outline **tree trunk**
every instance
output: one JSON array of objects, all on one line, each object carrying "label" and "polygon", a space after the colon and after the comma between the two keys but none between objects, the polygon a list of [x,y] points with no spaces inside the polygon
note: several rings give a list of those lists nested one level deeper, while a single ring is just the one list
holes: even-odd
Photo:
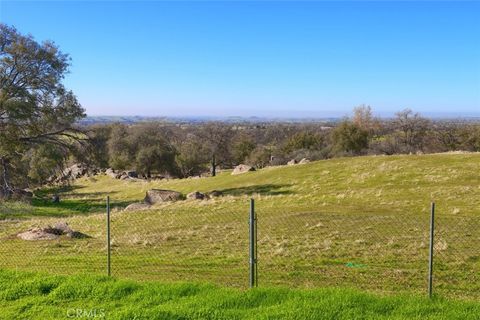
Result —
[{"label": "tree trunk", "polygon": [[1,198],[9,199],[13,192],[13,188],[10,186],[9,177],[9,173],[8,168],[9,164],[8,160],[2,157],[0,159],[0,164],[2,168],[0,179],[1,179],[0,184],[0,198]]},{"label": "tree trunk", "polygon": [[216,176],[216,169],[217,165],[216,162],[215,155],[212,156],[211,169],[211,173],[212,177]]}]

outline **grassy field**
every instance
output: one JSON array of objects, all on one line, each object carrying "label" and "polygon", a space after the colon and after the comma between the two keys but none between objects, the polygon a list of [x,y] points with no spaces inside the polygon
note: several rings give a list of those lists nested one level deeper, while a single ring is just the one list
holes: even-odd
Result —
[{"label": "grassy field", "polygon": [[[47,271],[60,274],[105,273],[105,197],[110,195],[113,206],[112,223],[113,275],[143,281],[202,281],[242,288],[247,287],[248,269],[248,200],[252,197],[256,200],[259,234],[259,281],[261,286],[318,287],[350,287],[383,293],[402,292],[424,293],[426,288],[428,251],[429,208],[431,200],[437,203],[437,227],[435,251],[435,291],[444,296],[472,299],[480,297],[480,170],[480,154],[440,154],[348,158],[320,161],[302,165],[274,167],[235,176],[225,172],[214,178],[151,181],[122,181],[103,176],[78,180],[71,186],[62,190],[60,204],[51,204],[48,200],[36,199],[32,205],[14,204],[0,204],[0,267],[21,270]],[[171,189],[183,192],[221,190],[225,196],[205,201],[184,201],[159,205],[144,211],[122,212],[122,208],[133,202],[141,201],[147,190],[153,188]],[[16,234],[33,226],[43,226],[60,220],[66,220],[73,228],[89,235],[87,239],[28,242],[16,238]],[[44,190],[40,194],[46,198],[56,190]]]},{"label": "grassy field", "polygon": [[480,315],[480,302],[455,302],[444,299],[429,299],[412,295],[400,295],[385,297],[344,289],[303,289],[265,288],[250,290],[228,289],[206,284],[175,283],[175,284],[152,282],[142,283],[95,276],[53,276],[0,270],[0,319],[83,319],[160,319],[165,320],[174,319],[331,319],[477,319]]}]

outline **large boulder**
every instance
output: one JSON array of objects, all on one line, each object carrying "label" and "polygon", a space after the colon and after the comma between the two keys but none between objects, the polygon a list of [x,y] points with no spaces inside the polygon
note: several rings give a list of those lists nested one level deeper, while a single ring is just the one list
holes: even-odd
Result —
[{"label": "large boulder", "polygon": [[129,205],[123,210],[126,211],[136,211],[149,209],[152,206],[146,203],[133,203]]},{"label": "large boulder", "polygon": [[255,169],[254,167],[243,164],[239,164],[241,165],[236,166],[233,171],[232,174],[233,175],[242,174],[251,171],[255,171]]},{"label": "large boulder", "polygon": [[180,193],[175,191],[169,190],[153,189],[146,191],[146,196],[144,200],[144,202],[151,205],[164,202],[182,200],[184,196]]},{"label": "large boulder", "polygon": [[287,165],[293,165],[297,164],[297,161],[294,159],[293,159],[289,161],[288,160]]},{"label": "large boulder", "polygon": [[189,193],[186,198],[189,199],[198,200],[202,200],[206,198],[206,195],[198,191],[194,191],[196,192]]},{"label": "large boulder", "polygon": [[299,163],[300,164],[305,164],[310,162],[310,160],[306,158],[304,158],[300,160]]}]

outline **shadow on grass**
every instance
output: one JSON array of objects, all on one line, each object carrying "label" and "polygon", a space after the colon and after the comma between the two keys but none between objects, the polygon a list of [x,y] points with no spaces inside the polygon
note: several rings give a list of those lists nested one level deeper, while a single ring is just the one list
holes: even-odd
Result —
[{"label": "shadow on grass", "polygon": [[[62,215],[85,214],[102,212],[106,210],[106,195],[105,198],[73,199],[66,199],[62,200],[58,203],[54,203],[50,200],[36,199],[32,201],[33,210],[38,212],[33,215],[43,215],[42,213],[49,215],[55,215],[57,216]],[[116,202],[112,201],[110,205],[113,208],[123,208],[132,202]]]},{"label": "shadow on grass", "polygon": [[242,187],[217,190],[221,192],[225,195],[234,195],[232,196],[249,195],[257,194],[264,195],[280,195],[293,194],[294,192],[290,190],[285,190],[284,188],[290,187],[292,184],[265,184],[261,185],[257,185]]},{"label": "shadow on grass", "polygon": [[[35,196],[32,200],[31,204],[24,214],[15,215],[16,217],[21,216],[29,217],[36,216],[49,216],[62,217],[83,214],[98,213],[106,210],[106,199],[108,195],[111,195],[116,192],[102,192],[76,193],[76,191],[84,188],[83,186],[73,185],[65,185],[39,189],[34,192]],[[111,208],[120,207],[124,207],[130,203],[124,202],[111,202]],[[54,203],[52,199],[54,195],[58,195],[60,198],[60,202]]]},{"label": "shadow on grass", "polygon": [[[106,211],[106,199],[108,195],[112,195],[114,192],[71,193],[83,187],[79,186],[60,186],[62,187],[46,188],[35,191],[35,195],[31,203],[13,202],[6,202],[0,203],[0,220],[9,219],[26,219],[34,217],[65,217],[77,215],[85,215],[104,212]],[[116,201],[112,200],[110,204],[112,209],[125,207],[131,202],[123,201]],[[52,200],[53,195],[60,195],[60,202],[54,203]]]},{"label": "shadow on grass", "polygon": [[35,196],[41,199],[45,198],[49,198],[55,194],[62,194],[66,195],[76,190],[84,188],[83,186],[62,185],[64,186],[43,187],[45,188],[38,189],[34,191]]}]

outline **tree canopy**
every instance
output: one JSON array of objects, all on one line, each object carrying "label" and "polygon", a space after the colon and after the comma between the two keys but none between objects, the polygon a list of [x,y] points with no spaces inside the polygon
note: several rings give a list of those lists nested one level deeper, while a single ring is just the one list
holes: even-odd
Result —
[{"label": "tree canopy", "polygon": [[83,134],[74,127],[75,122],[85,116],[84,111],[73,93],[65,88],[62,82],[68,70],[70,63],[69,55],[61,52],[53,42],[47,41],[39,44],[32,36],[20,34],[15,28],[0,23],[0,170],[0,196],[9,196],[15,187],[12,183],[15,174],[26,174],[22,172],[15,172],[21,167],[18,163],[24,154],[32,148],[43,145],[49,145],[65,151],[71,148],[84,138]]}]

